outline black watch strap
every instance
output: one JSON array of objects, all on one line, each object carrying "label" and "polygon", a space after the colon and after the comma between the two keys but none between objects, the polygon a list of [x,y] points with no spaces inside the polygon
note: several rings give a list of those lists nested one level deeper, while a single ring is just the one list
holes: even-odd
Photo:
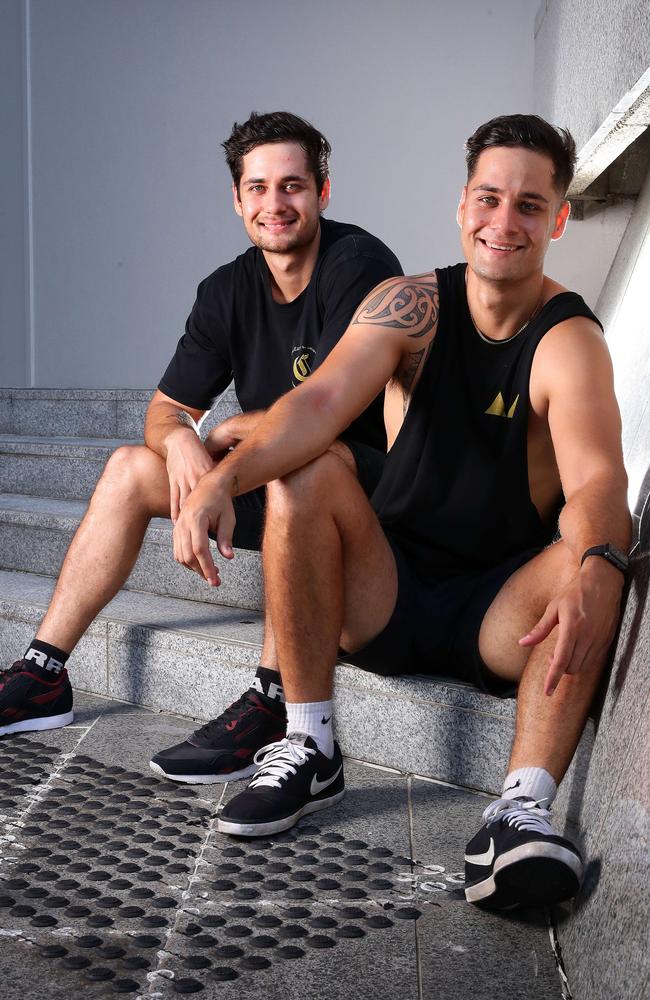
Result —
[{"label": "black watch strap", "polygon": [[588,556],[599,556],[607,560],[625,575],[627,574],[629,567],[629,560],[626,554],[616,547],[608,543],[591,547],[584,552],[581,559],[581,567]]}]

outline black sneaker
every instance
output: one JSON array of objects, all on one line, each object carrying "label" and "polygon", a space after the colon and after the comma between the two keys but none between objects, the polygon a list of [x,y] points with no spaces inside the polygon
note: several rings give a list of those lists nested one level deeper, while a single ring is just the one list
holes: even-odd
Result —
[{"label": "black sneaker", "polygon": [[254,761],[255,754],[267,744],[283,738],[286,732],[286,711],[283,704],[250,688],[217,718],[209,722],[191,735],[187,740],[155,755],[150,762],[150,767],[157,773],[174,781],[195,784],[223,782],[248,777],[258,769]]},{"label": "black sneaker", "polygon": [[226,804],[219,816],[217,825],[220,832],[242,836],[259,836],[281,832],[293,826],[302,816],[328,807],[341,800],[344,794],[343,762],[339,746],[335,742],[333,759],[321,754],[312,738],[300,733],[293,733],[284,739],[261,749],[255,757],[259,770],[245,791],[237,795]]},{"label": "black sneaker", "polygon": [[72,709],[73,697],[67,670],[63,669],[54,681],[44,680],[31,671],[29,663],[25,660],[19,660],[0,674],[0,736],[19,732],[40,731],[63,727],[71,723],[74,717]]},{"label": "black sneaker", "polygon": [[466,897],[467,901],[498,909],[518,906],[548,906],[571,898],[579,889],[582,872],[582,859],[576,847],[568,840],[556,834],[549,821],[550,812],[531,798],[497,799],[484,811],[485,824],[468,844],[465,852]]}]

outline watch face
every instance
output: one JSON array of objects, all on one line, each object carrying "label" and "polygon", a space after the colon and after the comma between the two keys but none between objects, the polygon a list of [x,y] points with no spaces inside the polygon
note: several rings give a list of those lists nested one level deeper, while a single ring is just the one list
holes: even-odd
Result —
[{"label": "watch face", "polygon": [[606,557],[616,566],[623,571],[627,571],[629,564],[629,559],[621,550],[613,546],[608,545],[605,553]]}]

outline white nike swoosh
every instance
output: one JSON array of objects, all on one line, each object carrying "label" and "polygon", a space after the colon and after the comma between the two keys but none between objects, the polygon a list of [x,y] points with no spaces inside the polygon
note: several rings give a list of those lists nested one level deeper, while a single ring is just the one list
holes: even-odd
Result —
[{"label": "white nike swoosh", "polygon": [[490,841],[490,845],[488,849],[485,853],[477,855],[465,855],[465,861],[471,864],[485,866],[489,866],[492,862],[494,858],[495,852],[493,839],[491,837]]},{"label": "white nike swoosh", "polygon": [[312,796],[315,796],[330,785],[335,782],[342,769],[342,764],[333,776],[323,781],[319,781],[316,775],[313,776],[310,788],[310,792]]}]

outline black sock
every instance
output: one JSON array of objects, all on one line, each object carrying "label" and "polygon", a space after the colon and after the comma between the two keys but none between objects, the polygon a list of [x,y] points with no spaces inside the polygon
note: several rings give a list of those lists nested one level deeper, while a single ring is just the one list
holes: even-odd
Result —
[{"label": "black sock", "polygon": [[262,666],[257,669],[252,687],[257,691],[270,700],[279,702],[284,707],[285,698],[279,671]]},{"label": "black sock", "polygon": [[28,662],[30,672],[45,680],[54,681],[61,673],[68,659],[70,654],[44,641],[33,639],[23,658]]}]

